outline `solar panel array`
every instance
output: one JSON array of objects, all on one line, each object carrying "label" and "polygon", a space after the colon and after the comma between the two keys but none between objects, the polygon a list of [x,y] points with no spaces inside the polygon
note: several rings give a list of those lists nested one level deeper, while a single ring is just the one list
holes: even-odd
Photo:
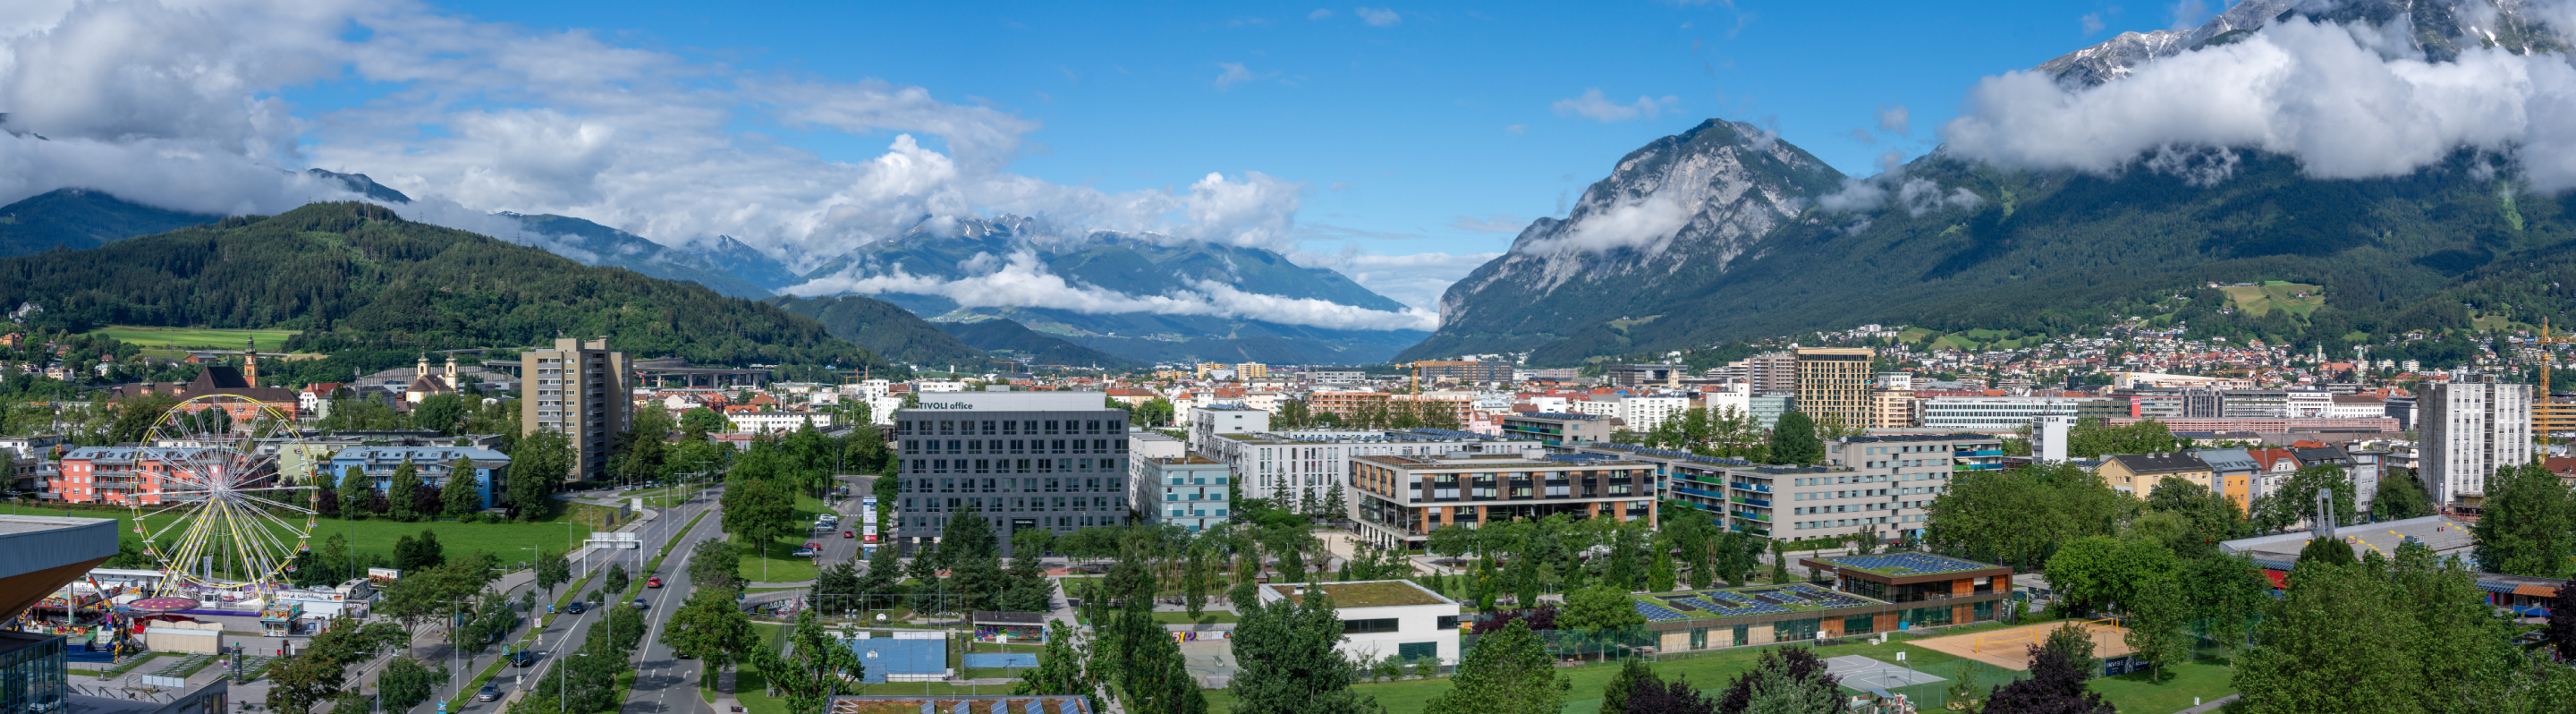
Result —
[{"label": "solar panel array", "polygon": [[1668,608],[1639,601],[1631,600],[1637,612],[1651,622],[1675,621],[1689,619],[1686,615]]},{"label": "solar panel array", "polygon": [[1772,604],[1731,602],[1723,605],[1706,600],[1698,600],[1693,602],[1700,604],[1703,608],[1724,616],[1738,616],[1790,612],[1787,608]]},{"label": "solar panel array", "polygon": [[1830,559],[1837,565],[1875,571],[1889,571],[1895,574],[1926,574],[1955,572],[1984,569],[1992,566],[1964,560],[1929,554],[1908,552],[1878,555],[1849,556]]}]

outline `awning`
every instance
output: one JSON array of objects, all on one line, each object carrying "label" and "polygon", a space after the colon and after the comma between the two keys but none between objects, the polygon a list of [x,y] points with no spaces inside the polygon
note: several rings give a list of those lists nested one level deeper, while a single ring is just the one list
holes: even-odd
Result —
[{"label": "awning", "polygon": [[2268,569],[2261,572],[2270,580],[2275,589],[2285,589],[2288,587],[2287,580],[2287,573],[2282,571]]},{"label": "awning", "polygon": [[2511,606],[2506,608],[2519,617],[2546,617],[2550,614],[2546,607],[2525,605],[2526,606]]}]

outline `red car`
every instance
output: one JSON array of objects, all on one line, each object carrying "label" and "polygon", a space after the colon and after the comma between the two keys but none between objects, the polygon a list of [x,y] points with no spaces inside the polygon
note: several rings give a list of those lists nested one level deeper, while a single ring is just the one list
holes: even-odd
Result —
[{"label": "red car", "polygon": [[646,588],[658,588],[662,587],[662,581],[656,576],[648,578],[645,584]]},{"label": "red car", "polygon": [[843,536],[846,539],[856,538],[854,531],[844,531]]}]

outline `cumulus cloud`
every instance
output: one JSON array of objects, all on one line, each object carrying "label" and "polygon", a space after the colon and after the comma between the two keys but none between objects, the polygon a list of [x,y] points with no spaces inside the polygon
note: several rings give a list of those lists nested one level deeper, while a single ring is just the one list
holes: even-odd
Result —
[{"label": "cumulus cloud", "polygon": [[[1284,249],[1305,185],[1253,172],[1208,176],[1184,189],[1113,192],[1034,179],[1011,171],[1041,124],[1003,109],[942,100],[924,87],[747,70],[669,52],[618,45],[585,31],[545,31],[473,20],[408,0],[100,0],[12,8],[0,25],[0,204],[62,187],[91,188],[150,205],[213,213],[276,213],[316,199],[353,199],[344,187],[303,175],[306,166],[367,175],[417,199],[397,209],[408,217],[538,244],[493,212],[549,213],[582,217],[670,245],[688,245],[726,234],[803,268],[903,231],[1003,213],[1032,216],[1074,238],[1097,229]],[[761,126],[860,137],[884,148],[871,156],[839,161],[775,141]],[[374,100],[337,109],[298,108],[281,98],[285,90],[334,82],[382,93]],[[1247,300],[1244,309],[1306,310],[1289,301]],[[1201,302],[1229,299],[1220,291],[1196,290]],[[1232,64],[1221,78],[1253,71]]]},{"label": "cumulus cloud", "polygon": [[1896,134],[1910,134],[1910,112],[1904,104],[1883,104],[1876,110],[1876,117],[1880,130]]},{"label": "cumulus cloud", "polygon": [[1696,209],[1695,205],[1668,195],[1675,192],[1661,192],[1638,199],[1620,202],[1591,213],[1575,223],[1572,228],[1550,237],[1531,241],[1518,249],[1528,253],[1541,255],[1562,252],[1603,252],[1625,248],[1637,248],[1654,253],[1690,221]]},{"label": "cumulus cloud", "polygon": [[1221,90],[1225,89],[1232,84],[1256,80],[1256,76],[1241,63],[1218,63],[1222,71],[1214,81],[1214,85]]},{"label": "cumulus cloud", "polygon": [[2078,19],[2084,35],[2096,34],[2106,28],[2106,24],[2099,13],[2088,13]]},{"label": "cumulus cloud", "polygon": [[1160,295],[1134,295],[1071,281],[1047,269],[1032,252],[1019,252],[1004,256],[983,253],[959,265],[976,273],[959,279],[912,275],[906,272],[828,277],[790,288],[786,292],[803,295],[900,293],[943,296],[965,307],[1043,307],[1092,314],[1147,313],[1260,320],[1333,329],[1380,330],[1409,329],[1436,330],[1437,312],[1415,307],[1399,312],[1364,309],[1311,298],[1295,299],[1246,292],[1216,281],[1195,281]]},{"label": "cumulus cloud", "polygon": [[1327,268],[1347,275],[1362,286],[1396,301],[1429,312],[1436,312],[1438,302],[1449,286],[1484,264],[1500,257],[1502,253],[1472,253],[1466,254],[1424,253],[1404,255],[1379,255],[1364,252],[1355,244],[1346,244],[1339,253],[1298,252],[1287,254],[1291,261],[1301,266]]},{"label": "cumulus cloud", "polygon": [[2168,7],[2171,22],[2170,27],[2174,30],[2192,30],[2207,21],[2211,13],[2210,5],[2204,0],[2178,0]]},{"label": "cumulus cloud", "polygon": [[1334,14],[1328,9],[1318,8],[1307,15],[1307,19],[1316,21],[1325,20],[1331,18]]},{"label": "cumulus cloud", "polygon": [[[2406,174],[2439,161],[2465,145],[2516,159],[2531,187],[2550,192],[2576,187],[2576,68],[2555,52],[2520,55],[2467,43],[2455,62],[2427,62],[2404,42],[2412,27],[2345,26],[2294,19],[2272,25],[2244,39],[2147,63],[2124,78],[2086,89],[2061,86],[2045,75],[2020,71],[1982,80],[1970,93],[1963,113],[1942,128],[1942,140],[1958,156],[2009,165],[2114,172],[2149,153],[2186,157],[2203,148],[2256,149],[2295,156],[2310,177],[2347,179]],[[2199,161],[2203,171],[2226,168]]]},{"label": "cumulus cloud", "polygon": [[1578,97],[1559,100],[1550,105],[1559,116],[1578,116],[1606,123],[1641,119],[1656,119],[1664,112],[1678,109],[1679,97],[1668,95],[1660,99],[1641,96],[1632,104],[1617,104],[1607,100],[1601,90],[1596,88],[1588,90]]},{"label": "cumulus cloud", "polygon": [[1366,24],[1376,27],[1388,27],[1401,23],[1401,17],[1396,11],[1386,8],[1376,8],[1360,7],[1354,11]]}]

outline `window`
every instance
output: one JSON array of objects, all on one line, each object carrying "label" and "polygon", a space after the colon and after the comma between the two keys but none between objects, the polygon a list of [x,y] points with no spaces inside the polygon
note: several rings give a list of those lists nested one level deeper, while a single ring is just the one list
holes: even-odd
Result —
[{"label": "window", "polygon": [[1345,634],[1382,633],[1389,633],[1398,631],[1398,618],[1385,618],[1383,619],[1343,620]]},{"label": "window", "polygon": [[1438,657],[1437,642],[1420,642],[1418,643],[1398,643],[1397,657],[1408,661],[1423,658]]}]

